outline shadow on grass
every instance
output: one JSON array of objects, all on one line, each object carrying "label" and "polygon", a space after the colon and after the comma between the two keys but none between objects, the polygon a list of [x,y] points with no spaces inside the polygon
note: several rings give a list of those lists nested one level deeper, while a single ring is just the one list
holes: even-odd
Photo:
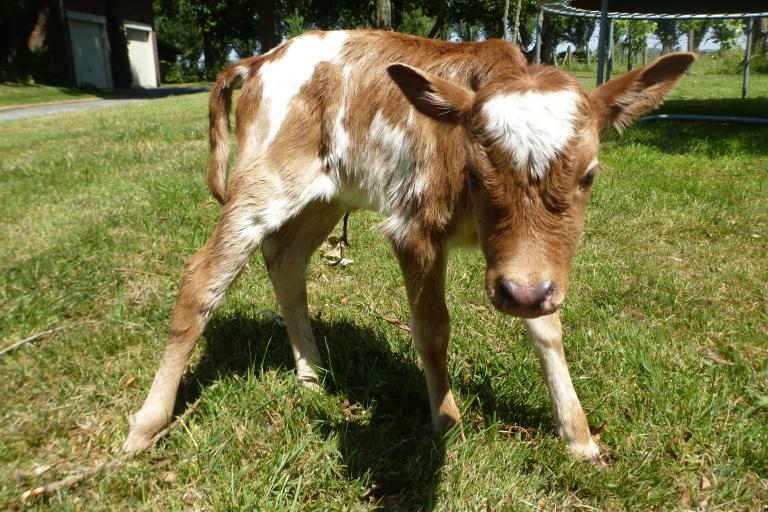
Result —
[{"label": "shadow on grass", "polygon": [[[387,342],[371,328],[350,323],[313,321],[313,328],[324,363],[330,369],[325,381],[326,392],[346,398],[351,406],[359,405],[373,413],[364,423],[359,420],[343,422],[320,421],[318,429],[324,434],[336,433],[340,440],[340,450],[349,479],[369,482],[368,492],[360,499],[376,502],[384,510],[432,510],[436,508],[436,490],[440,481],[445,451],[444,440],[431,432],[429,407],[422,371],[413,360],[390,351]],[[182,383],[177,404],[180,409],[197,398],[203,388],[230,374],[244,375],[251,367],[287,371],[293,369],[293,361],[286,333],[271,320],[239,316],[223,317],[217,316],[212,319],[205,332],[206,348],[201,361]]]},{"label": "shadow on grass", "polygon": [[[768,155],[768,145],[765,141],[768,136],[768,126],[762,125],[680,121],[639,122],[631,128],[619,140],[623,143],[634,143],[651,145],[668,154],[682,154],[691,153],[704,154],[710,157],[718,157],[730,155]],[[667,101],[662,108],[651,114],[689,114],[752,117],[768,118],[768,98],[748,99],[674,100]]]}]

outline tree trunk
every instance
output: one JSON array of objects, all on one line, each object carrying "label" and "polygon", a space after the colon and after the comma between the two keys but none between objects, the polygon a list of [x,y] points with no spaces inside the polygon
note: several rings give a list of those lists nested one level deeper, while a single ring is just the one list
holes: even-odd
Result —
[{"label": "tree trunk", "polygon": [[502,21],[503,33],[503,37],[506,41],[510,39],[510,32],[509,28],[508,23],[509,8],[510,0],[505,0],[504,8],[503,12]]},{"label": "tree trunk", "polygon": [[274,2],[270,0],[262,0],[259,2],[260,32],[259,38],[261,49],[261,54],[265,53],[275,47],[279,42],[276,30]]},{"label": "tree trunk", "polygon": [[520,36],[519,23],[522,4],[522,0],[517,0],[515,12],[515,16],[514,20],[512,37],[514,42],[517,44],[521,39]]},{"label": "tree trunk", "polygon": [[443,28],[445,21],[445,15],[443,10],[438,15],[434,25],[433,26],[428,35],[428,38],[435,38],[440,32]]},{"label": "tree trunk", "polygon": [[541,58],[542,63],[552,64],[554,60],[553,56],[555,53],[557,42],[555,39],[555,34],[553,29],[552,18],[551,16],[544,16],[543,11],[541,12],[542,20],[542,35]]},{"label": "tree trunk", "polygon": [[203,52],[205,69],[209,72],[214,72],[218,70],[221,58],[220,53],[213,42],[214,36],[209,30],[203,30]]},{"label": "tree trunk", "polygon": [[391,0],[376,0],[376,15],[375,24],[376,28],[387,30],[392,30],[392,11]]}]

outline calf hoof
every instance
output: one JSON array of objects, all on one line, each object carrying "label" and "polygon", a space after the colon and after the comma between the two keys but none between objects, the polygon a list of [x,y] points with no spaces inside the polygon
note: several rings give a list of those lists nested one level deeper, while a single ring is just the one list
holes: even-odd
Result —
[{"label": "calf hoof", "polygon": [[129,433],[123,445],[123,449],[124,453],[134,455],[139,454],[151,446],[155,435],[165,427],[168,423],[164,418],[160,420],[148,421],[142,417],[141,410],[135,414],[129,417]]},{"label": "calf hoof", "polygon": [[312,390],[321,392],[322,388],[319,377],[315,374],[306,374],[304,375],[297,375],[297,380],[305,387]]},{"label": "calf hoof", "polygon": [[440,412],[434,417],[432,422],[433,430],[437,433],[443,433],[457,426],[461,427],[461,417],[459,411],[454,407]]},{"label": "calf hoof", "polygon": [[573,443],[568,446],[570,452],[574,454],[577,458],[590,464],[599,469],[603,469],[608,467],[607,463],[600,453],[599,449],[594,441],[590,440],[587,444],[579,444]]}]

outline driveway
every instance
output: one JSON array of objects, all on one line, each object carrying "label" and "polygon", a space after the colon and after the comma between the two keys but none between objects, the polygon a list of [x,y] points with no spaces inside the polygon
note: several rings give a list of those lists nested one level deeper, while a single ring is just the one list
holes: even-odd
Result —
[{"label": "driveway", "polygon": [[115,95],[111,98],[65,102],[29,106],[17,108],[12,108],[0,110],[0,122],[21,119],[94,109],[114,107],[164,97],[209,91],[211,87],[201,86],[194,87],[171,87],[132,92],[128,95],[124,96]]}]

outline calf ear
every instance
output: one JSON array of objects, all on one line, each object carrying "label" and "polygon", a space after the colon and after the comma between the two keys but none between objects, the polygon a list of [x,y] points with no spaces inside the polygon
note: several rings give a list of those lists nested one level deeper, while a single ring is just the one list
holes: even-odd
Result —
[{"label": "calf ear", "polygon": [[641,115],[661,105],[665,97],[690,67],[695,59],[695,55],[691,53],[674,53],[663,57],[648,65],[603,84],[592,93],[592,97],[597,101],[601,108],[602,127],[611,125],[620,130],[629,125]]},{"label": "calf ear", "polygon": [[453,123],[459,123],[472,106],[474,95],[471,91],[455,85],[439,77],[404,64],[397,63],[388,66],[387,70],[390,76],[410,102],[420,112],[437,120]]}]

